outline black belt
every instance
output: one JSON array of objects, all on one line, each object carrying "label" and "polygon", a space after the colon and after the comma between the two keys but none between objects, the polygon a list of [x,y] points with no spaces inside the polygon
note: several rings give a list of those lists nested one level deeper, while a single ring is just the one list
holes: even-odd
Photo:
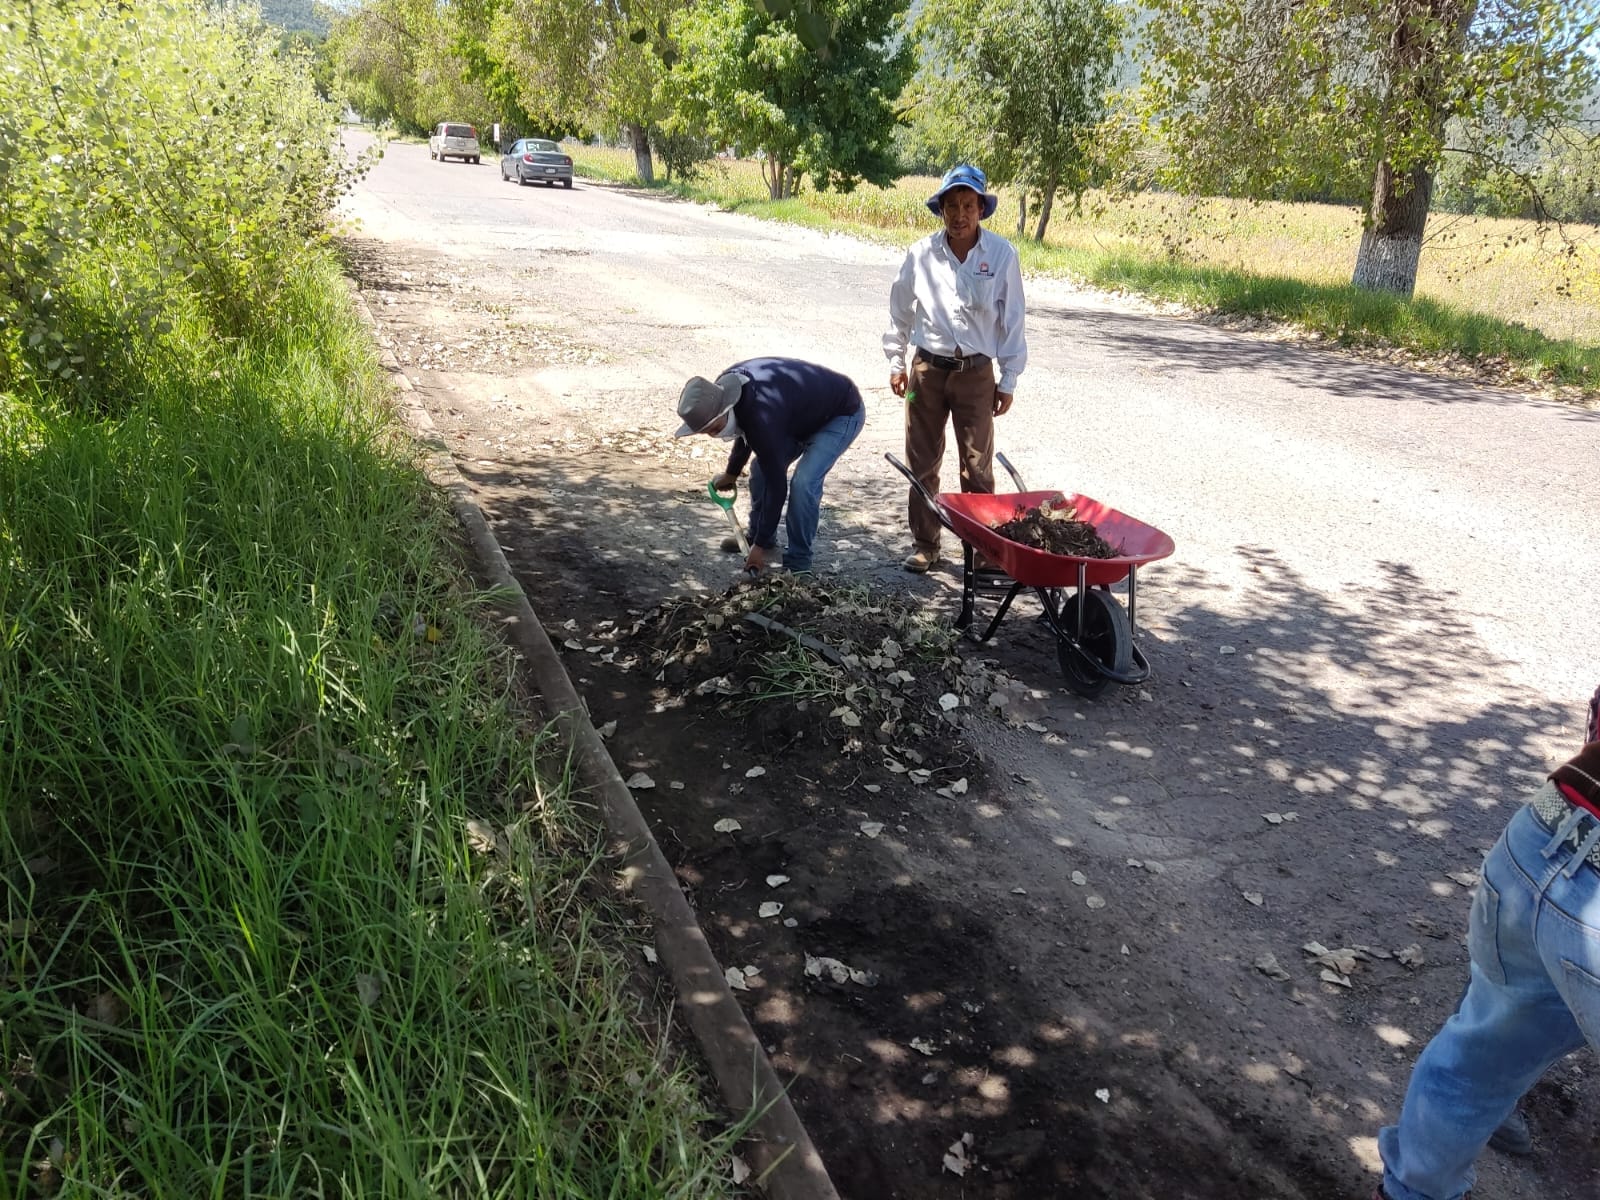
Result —
[{"label": "black belt", "polygon": [[916,351],[915,359],[941,370],[958,372],[977,368],[988,365],[991,360],[988,355],[976,354],[961,356],[944,356],[931,353],[919,347]]}]

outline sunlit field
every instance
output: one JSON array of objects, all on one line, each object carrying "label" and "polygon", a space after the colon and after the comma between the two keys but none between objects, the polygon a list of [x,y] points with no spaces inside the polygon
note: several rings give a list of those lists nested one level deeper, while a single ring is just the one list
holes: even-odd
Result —
[{"label": "sunlit field", "polygon": [[[1361,234],[1361,213],[1356,209],[1329,205],[1203,200],[1148,194],[1114,200],[1092,193],[1076,214],[1070,204],[1056,204],[1045,245],[1069,252],[1063,259],[1025,254],[1030,266],[1076,273],[1081,254],[1104,255],[1124,251],[1182,264],[1335,285],[1348,284]],[[1527,222],[1436,213],[1431,219],[1416,295],[1537,330],[1552,338],[1588,347],[1600,347],[1600,228],[1579,225],[1541,234]],[[805,192],[783,215],[805,220],[802,208],[836,220],[892,231],[932,230],[935,222],[922,203],[937,185],[936,178],[911,176],[886,189],[865,185],[850,193]],[[702,168],[693,189],[730,207],[766,204],[767,193],[757,162],[718,159]],[[632,151],[590,147],[573,147],[579,169],[611,180],[633,177]],[[992,227],[1007,236],[1015,236],[1016,203],[1006,194]]]}]

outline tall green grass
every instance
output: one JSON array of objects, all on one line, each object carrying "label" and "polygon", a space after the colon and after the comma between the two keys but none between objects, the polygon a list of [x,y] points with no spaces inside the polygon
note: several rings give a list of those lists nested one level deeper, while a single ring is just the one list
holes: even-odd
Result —
[{"label": "tall green grass", "polygon": [[696,1081],[662,1044],[658,1012],[629,981],[633,936],[609,899],[599,831],[571,794],[565,759],[517,705],[511,654],[485,634],[488,598],[470,582],[450,515],[385,408],[370,347],[331,265],[311,256],[280,305],[282,323],[222,350],[195,324],[189,354],[166,355],[112,420],[27,395],[0,395],[0,1039],[0,1194],[45,1196],[658,1198],[725,1195],[726,1140],[716,1139]]},{"label": "tall green grass", "polygon": [[[1348,210],[1326,205],[1283,205],[1147,196],[1112,202],[1096,197],[1079,212],[1058,206],[1045,242],[1017,241],[1027,270],[1172,301],[1206,312],[1253,315],[1281,321],[1342,344],[1394,346],[1427,359],[1462,359],[1512,381],[1571,388],[1593,400],[1600,392],[1600,231],[1577,229],[1571,254],[1531,238],[1527,226],[1504,220],[1440,216],[1432,223],[1438,241],[1426,250],[1415,300],[1365,293],[1346,285],[1360,231],[1358,218]],[[865,185],[849,193],[809,193],[775,203],[768,199],[754,164],[716,160],[691,181],[666,185],[679,195],[754,215],[810,227],[840,229],[887,244],[903,245],[937,227],[923,203],[937,181],[910,176],[885,189]],[[631,153],[595,147],[572,147],[577,169],[597,178],[636,182]],[[1013,234],[1014,216],[993,222],[1007,237]],[[1006,196],[1003,212],[1015,214],[1015,198]]]}]

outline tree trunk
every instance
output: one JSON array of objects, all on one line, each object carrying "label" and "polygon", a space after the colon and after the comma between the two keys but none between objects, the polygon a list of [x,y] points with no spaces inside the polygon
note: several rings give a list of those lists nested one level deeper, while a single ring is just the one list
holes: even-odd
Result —
[{"label": "tree trunk", "polygon": [[642,123],[630,122],[625,125],[625,130],[632,146],[635,155],[636,173],[641,182],[647,185],[654,183],[653,159],[646,130]]},{"label": "tree trunk", "polygon": [[[1397,0],[1398,13],[1390,43],[1389,73],[1394,111],[1389,145],[1403,144],[1421,128],[1437,135],[1449,117],[1445,72],[1464,41],[1476,13],[1478,0]],[[1352,279],[1353,286],[1366,290],[1390,292],[1408,298],[1413,296],[1425,227],[1434,187],[1435,162],[1407,162],[1398,170],[1386,156],[1376,167],[1370,208]]]},{"label": "tree trunk", "polygon": [[1381,162],[1375,174],[1370,221],[1363,233],[1352,281],[1354,286],[1363,290],[1392,292],[1408,299],[1413,295],[1423,239],[1434,183],[1431,169],[1419,166],[1399,177],[1388,162]]},{"label": "tree trunk", "polygon": [[1056,192],[1058,190],[1060,178],[1059,171],[1052,169],[1043,192],[1034,239],[1038,242],[1043,242],[1052,211]]},{"label": "tree trunk", "polygon": [[1016,236],[1019,240],[1025,235],[1028,210],[1028,197],[1025,189],[1018,189],[1018,215],[1016,231]]}]

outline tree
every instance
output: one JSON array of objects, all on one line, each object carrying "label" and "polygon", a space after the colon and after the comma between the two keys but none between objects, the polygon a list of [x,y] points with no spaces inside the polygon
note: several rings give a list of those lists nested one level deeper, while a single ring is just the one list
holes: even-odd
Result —
[{"label": "tree", "polygon": [[1056,194],[1065,188],[1077,203],[1092,181],[1095,130],[1106,112],[1106,91],[1120,46],[1125,21],[1112,0],[952,0],[929,0],[910,26],[922,57],[907,105],[927,144],[944,152],[944,161],[969,160],[982,164],[994,184],[1016,184],[1022,193],[1017,232],[1025,231],[1028,190],[1039,194],[1041,201],[1034,238],[1043,240]]},{"label": "tree", "polygon": [[1408,295],[1412,293],[1437,170],[1447,152],[1475,157],[1488,172],[1517,174],[1538,139],[1553,127],[1575,120],[1600,71],[1593,57],[1600,0],[1144,0],[1152,16],[1145,28],[1146,69],[1136,104],[1143,137],[1154,140],[1162,156],[1154,178],[1177,190],[1273,198],[1324,191],[1349,195],[1365,185],[1370,195],[1353,280],[1356,286]]},{"label": "tree", "polygon": [[759,155],[770,197],[787,198],[808,175],[819,189],[851,189],[860,179],[887,184],[895,174],[890,142],[896,122],[894,105],[911,72],[910,46],[890,37],[905,10],[906,0],[812,0],[800,7],[788,0],[705,0],[679,14],[670,27],[678,56],[663,82],[663,93],[674,109],[668,132],[700,131],[716,144]]},{"label": "tree", "polygon": [[660,80],[676,55],[667,35],[672,15],[688,0],[510,0],[505,5],[505,19],[496,23],[493,41],[506,64],[520,80],[524,104],[541,103],[568,126],[622,131],[634,148],[637,174],[648,184],[654,177],[650,135],[666,110],[656,91]]},{"label": "tree", "polygon": [[363,6],[335,19],[330,29],[327,48],[336,66],[342,95],[358,111],[374,119],[392,118],[406,133],[426,133],[440,120],[461,120],[484,126],[494,119],[495,106],[480,78],[472,78],[472,67],[457,51],[463,27],[452,10],[436,0],[369,0]]}]

